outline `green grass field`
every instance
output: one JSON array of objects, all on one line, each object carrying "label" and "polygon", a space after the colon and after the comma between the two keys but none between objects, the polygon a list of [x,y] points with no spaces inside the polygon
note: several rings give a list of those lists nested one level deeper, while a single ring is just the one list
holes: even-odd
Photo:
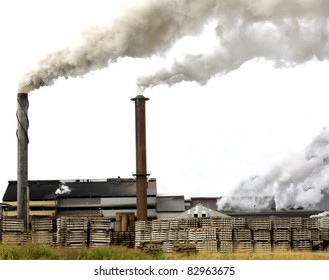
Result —
[{"label": "green grass field", "polygon": [[230,253],[208,252],[178,253],[166,254],[160,251],[148,253],[138,250],[120,246],[115,246],[89,249],[85,248],[76,249],[68,248],[54,248],[49,246],[32,244],[24,246],[18,246],[6,245],[0,244],[0,260],[329,260],[329,252],[306,252],[290,251],[271,253]]}]

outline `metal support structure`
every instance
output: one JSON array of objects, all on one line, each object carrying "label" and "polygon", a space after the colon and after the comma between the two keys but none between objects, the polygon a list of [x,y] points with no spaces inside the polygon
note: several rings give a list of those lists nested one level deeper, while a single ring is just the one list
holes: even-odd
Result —
[{"label": "metal support structure", "polygon": [[18,93],[17,98],[17,133],[16,131],[17,139],[17,219],[24,219],[25,229],[28,230],[28,167],[28,145],[29,141],[28,136],[28,129],[29,125],[28,114],[28,109],[29,105],[27,93]]},{"label": "metal support structure", "polygon": [[142,95],[135,96],[137,97],[130,99],[135,102],[135,119],[136,141],[136,173],[133,175],[136,176],[136,189],[137,211],[137,221],[147,221],[147,183],[148,185],[147,178],[150,175],[147,173],[146,154],[146,134],[145,101],[150,100]]}]

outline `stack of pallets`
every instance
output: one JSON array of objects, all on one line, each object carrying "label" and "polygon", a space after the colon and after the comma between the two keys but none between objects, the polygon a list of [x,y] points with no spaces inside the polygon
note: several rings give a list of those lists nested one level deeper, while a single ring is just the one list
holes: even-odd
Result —
[{"label": "stack of pallets", "polygon": [[235,228],[245,228],[246,226],[246,219],[244,218],[233,218],[232,221],[232,227]]},{"label": "stack of pallets", "polygon": [[53,245],[54,243],[54,234],[53,219],[51,218],[39,218],[37,219],[32,219],[31,222],[31,235],[32,243],[40,244]]},{"label": "stack of pallets", "polygon": [[89,223],[89,247],[96,247],[109,246],[111,243],[111,239],[113,228],[112,223],[110,218],[103,217],[101,218],[90,218]]},{"label": "stack of pallets", "polygon": [[312,229],[305,228],[301,228],[299,229],[292,229],[292,249],[297,250],[310,250],[312,249],[311,230]]},{"label": "stack of pallets", "polygon": [[230,218],[220,217],[211,217],[210,220],[210,226],[216,228],[231,228],[233,227],[233,223],[234,219]]},{"label": "stack of pallets", "polygon": [[217,242],[218,246],[218,251],[223,252],[232,252],[233,250],[233,229],[231,228],[217,228],[216,233]]},{"label": "stack of pallets", "polygon": [[238,252],[252,252],[253,250],[252,232],[251,229],[233,229],[233,251]]},{"label": "stack of pallets", "polygon": [[272,224],[270,219],[268,218],[250,218],[246,219],[246,227],[252,230],[254,247],[254,251],[257,252],[271,252],[272,248],[271,237],[271,232]]},{"label": "stack of pallets", "polygon": [[61,217],[57,219],[56,245],[60,246],[71,247],[75,248],[82,247],[87,245],[88,227],[88,218],[82,217]]},{"label": "stack of pallets", "polygon": [[152,242],[151,241],[152,223],[149,221],[137,221],[135,224],[135,248],[142,248],[144,243]]},{"label": "stack of pallets", "polygon": [[31,242],[31,237],[30,233],[24,231],[24,221],[20,219],[16,220],[17,219],[3,219],[2,222],[2,244],[23,245]]},{"label": "stack of pallets", "polygon": [[329,241],[329,217],[323,217],[318,220],[319,229],[319,240],[324,240]]},{"label": "stack of pallets", "polygon": [[217,245],[217,240],[201,240],[203,241],[198,241],[194,244],[196,244],[196,250],[199,251],[210,251],[214,252],[218,250]]},{"label": "stack of pallets", "polygon": [[276,251],[281,251],[286,249],[287,248],[291,249],[291,222],[290,218],[271,218],[272,226],[272,234],[273,250]]},{"label": "stack of pallets", "polygon": [[135,232],[131,232],[127,231],[123,232],[118,232],[114,231],[113,233],[112,231],[112,241],[111,243],[115,245],[121,245],[126,246],[131,248],[135,247]]}]

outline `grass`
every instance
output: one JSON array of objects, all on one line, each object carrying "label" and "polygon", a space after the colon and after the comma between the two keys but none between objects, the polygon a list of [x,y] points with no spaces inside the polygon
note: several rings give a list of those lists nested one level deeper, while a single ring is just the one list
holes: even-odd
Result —
[{"label": "grass", "polygon": [[56,248],[44,245],[39,245],[31,244],[23,246],[17,246],[0,244],[0,260],[329,260],[329,252],[304,252],[292,251],[268,253],[247,253],[243,252],[239,253],[201,252],[195,253],[178,253],[166,254],[160,251],[149,253],[139,251],[141,250],[132,249],[122,246],[114,246],[90,249],[86,248],[75,249],[69,248]]}]

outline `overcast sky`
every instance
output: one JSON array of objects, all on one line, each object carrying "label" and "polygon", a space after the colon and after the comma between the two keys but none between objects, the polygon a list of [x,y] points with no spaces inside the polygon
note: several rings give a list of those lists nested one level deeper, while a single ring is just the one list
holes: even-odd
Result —
[{"label": "overcast sky", "polygon": [[[329,63],[326,59],[319,61],[315,59],[289,67],[279,67],[273,62],[260,57],[246,62],[225,74],[214,75],[207,83],[184,81],[169,86],[165,84],[148,88],[143,93],[150,98],[146,105],[147,131],[147,165],[152,177],[157,178],[158,194],[177,193],[187,196],[217,196],[228,195],[245,179],[268,172],[272,167],[294,154],[302,153],[317,134],[329,124],[328,95],[327,91]],[[155,72],[169,61],[186,53],[195,54],[205,52],[215,44],[214,26],[210,24],[196,36],[182,37],[159,57],[155,54],[145,58],[119,57],[117,61],[104,68],[79,77],[57,79],[53,85],[40,88],[29,93],[29,140],[29,180],[66,179],[101,179],[118,177],[131,177],[135,170],[134,104],[130,99],[138,94],[136,81],[142,74]],[[1,36],[0,69],[0,121],[1,127],[0,150],[0,195],[2,199],[8,180],[16,180],[16,99],[19,81],[26,71],[49,53],[67,46],[79,44],[81,31],[97,25],[110,25],[122,12],[126,5],[141,1],[81,1],[60,1],[14,0],[0,2],[0,32]]]}]

